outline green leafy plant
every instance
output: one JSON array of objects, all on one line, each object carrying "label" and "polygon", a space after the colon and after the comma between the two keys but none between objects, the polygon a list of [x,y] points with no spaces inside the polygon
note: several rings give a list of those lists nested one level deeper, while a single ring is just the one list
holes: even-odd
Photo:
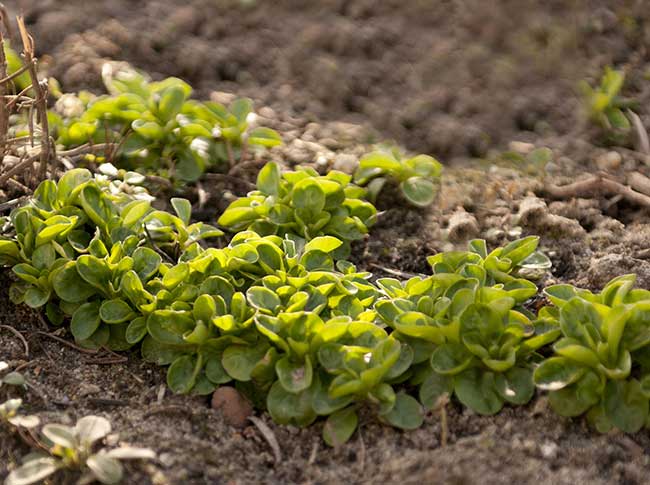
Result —
[{"label": "green leafy plant", "polygon": [[40,422],[38,416],[18,414],[18,411],[22,405],[22,399],[9,399],[0,405],[0,420],[16,427],[27,428],[37,427]]},{"label": "green leafy plant", "polygon": [[360,160],[358,168],[354,176],[355,183],[363,186],[367,186],[370,200],[375,201],[387,181],[391,180],[398,184],[401,192],[409,203],[419,207],[426,207],[433,203],[438,190],[438,183],[442,170],[441,164],[431,156],[421,154],[411,158],[404,158],[396,148],[390,151],[379,151],[366,155]]},{"label": "green leafy plant", "polygon": [[[476,239],[470,243],[470,251],[441,253],[428,259],[435,275],[426,278],[415,277],[404,283],[390,278],[377,280],[386,297],[378,301],[375,308],[381,319],[395,331],[391,335],[413,346],[414,354],[411,384],[420,385],[420,399],[427,408],[434,408],[441,395],[454,393],[463,404],[482,414],[493,414],[499,411],[505,402],[522,405],[531,399],[534,391],[531,364],[537,357],[534,351],[556,339],[560,330],[546,321],[531,321],[532,315],[522,307],[523,303],[537,293],[537,287],[528,280],[514,276],[519,265],[536,254],[538,239],[530,236],[488,253],[484,241]],[[541,261],[541,256],[534,256]]]},{"label": "green leafy plant", "polygon": [[607,284],[600,294],[596,294],[567,285],[555,285],[546,289],[545,293],[556,307],[546,311],[557,318],[563,337],[553,345],[554,355],[543,361],[535,371],[534,377],[537,387],[550,391],[549,398],[553,410],[563,416],[578,416],[586,413],[588,419],[600,432],[606,432],[615,427],[626,432],[635,432],[649,424],[650,374],[648,347],[650,343],[650,292],[642,289],[634,289],[635,275],[626,275],[614,279]]},{"label": "green leafy plant", "polygon": [[156,454],[150,449],[127,447],[121,447],[108,450],[103,448],[98,451],[93,451],[96,443],[107,436],[111,431],[110,422],[103,417],[95,416],[87,416],[78,420],[74,427],[58,424],[47,424],[42,429],[42,448],[49,450],[49,455],[40,452],[31,454],[24,458],[23,464],[8,475],[4,485],[26,485],[39,482],[63,469],[78,470],[83,472],[79,483],[90,483],[96,480],[104,484],[117,484],[121,482],[124,472],[121,460],[130,459],[156,459]]},{"label": "green leafy plant", "polygon": [[104,69],[104,80],[110,95],[93,97],[87,93],[66,96],[60,104],[60,114],[50,112],[50,123],[57,132],[57,142],[65,147],[72,147],[88,143],[111,143],[119,141],[116,163],[129,169],[166,175],[185,182],[197,180],[209,168],[226,162],[233,166],[238,158],[242,158],[247,147],[272,147],[282,143],[278,132],[264,127],[250,128],[252,114],[252,102],[248,99],[237,99],[228,107],[212,102],[201,102],[189,99],[192,89],[188,84],[177,78],[168,78],[159,82],[153,82],[145,75],[129,67],[116,68],[116,64],[107,64]]},{"label": "green leafy plant", "polygon": [[[23,375],[19,372],[14,371],[10,371],[0,377],[0,388],[4,385],[8,385],[26,388],[26,381]],[[0,374],[3,374],[8,368],[9,370],[9,366],[5,361],[0,361]]]},{"label": "green leafy plant", "polygon": [[173,261],[184,251],[196,251],[200,239],[223,234],[217,230],[202,223],[189,224],[190,204],[181,198],[172,200],[178,215],[152,209],[149,200],[128,193],[129,184],[92,177],[88,170],[76,169],[67,172],[58,183],[46,180],[38,187],[30,203],[12,212],[11,219],[15,232],[14,238],[0,240],[0,262],[13,265],[13,271],[20,281],[11,287],[10,296],[15,303],[24,303],[33,308],[45,307],[51,323],[61,324],[66,316],[72,317],[71,330],[78,342],[95,347],[104,345],[116,349],[128,349],[125,333],[128,321],[136,314],[119,296],[122,276],[133,271],[146,283],[160,268],[165,268],[161,254]]},{"label": "green leafy plant", "polygon": [[364,200],[365,190],[350,183],[350,176],[333,170],[323,177],[310,168],[281,173],[279,166],[274,163],[267,163],[257,177],[257,189],[231,203],[217,222],[232,231],[252,230],[262,235],[276,234],[284,237],[288,235],[300,245],[318,236],[327,235],[333,236],[343,241],[336,255],[339,259],[348,255],[351,241],[361,239],[375,221],[377,209],[371,204]]},{"label": "green leafy plant", "polygon": [[599,86],[595,88],[591,87],[587,82],[582,82],[580,86],[584,99],[585,106],[589,119],[605,130],[618,130],[627,131],[630,127],[630,122],[622,110],[632,107],[634,103],[631,100],[623,98],[619,94],[623,86],[625,79],[625,73],[606,67]]},{"label": "green leafy plant", "polygon": [[[19,54],[10,46],[10,44],[7,39],[3,39],[4,53],[7,65],[7,74],[11,75],[17,72],[24,66]],[[16,76],[12,81],[15,87],[16,92],[21,92],[26,89],[31,85],[31,80],[29,75],[26,71]]]}]

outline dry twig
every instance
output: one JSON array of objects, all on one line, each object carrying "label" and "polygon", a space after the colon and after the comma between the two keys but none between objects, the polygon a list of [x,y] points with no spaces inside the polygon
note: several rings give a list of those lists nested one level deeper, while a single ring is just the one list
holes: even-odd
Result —
[{"label": "dry twig", "polygon": [[248,418],[258,429],[266,440],[273,451],[276,463],[280,463],[282,460],[280,449],[276,436],[266,423],[262,420],[254,416],[249,416]]},{"label": "dry twig", "polygon": [[0,325],[0,328],[7,330],[14,334],[16,337],[20,339],[24,347],[25,357],[28,358],[29,356],[29,346],[27,341],[25,338],[19,331],[12,327],[8,325]]},{"label": "dry twig", "polygon": [[590,178],[562,186],[550,184],[546,185],[544,191],[551,197],[558,199],[583,198],[597,198],[604,195],[613,196],[620,196],[632,204],[645,208],[650,208],[650,196],[641,193],[613,179],[602,173],[598,173]]}]

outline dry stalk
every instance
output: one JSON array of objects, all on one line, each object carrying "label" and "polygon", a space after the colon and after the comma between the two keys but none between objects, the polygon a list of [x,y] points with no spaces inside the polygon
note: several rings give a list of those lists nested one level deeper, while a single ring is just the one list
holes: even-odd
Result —
[{"label": "dry stalk", "polygon": [[[48,167],[55,159],[54,148],[50,138],[47,114],[47,101],[48,93],[47,84],[38,80],[37,67],[33,38],[29,35],[22,17],[16,17],[23,48],[23,66],[9,75],[4,48],[4,36],[0,31],[0,188],[5,189],[18,198],[29,193],[43,180],[48,177]],[[29,130],[29,136],[10,136],[9,116],[24,112],[25,124]],[[15,95],[14,81],[23,73],[29,74],[30,84]],[[0,20],[10,34],[10,27],[4,6],[0,2]],[[40,144],[35,147],[35,139]]]}]

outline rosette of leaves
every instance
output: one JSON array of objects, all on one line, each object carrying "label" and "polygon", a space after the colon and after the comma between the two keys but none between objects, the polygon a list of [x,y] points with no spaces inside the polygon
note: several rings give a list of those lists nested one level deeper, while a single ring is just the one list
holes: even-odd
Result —
[{"label": "rosette of leaves", "polygon": [[623,110],[632,107],[636,104],[632,100],[621,97],[620,92],[623,86],[625,79],[625,73],[622,71],[614,70],[607,66],[598,86],[594,88],[590,86],[587,82],[581,82],[580,87],[584,100],[585,108],[589,119],[605,130],[616,130],[620,132],[625,132],[629,131],[631,125]]},{"label": "rosette of leaves", "polygon": [[537,250],[539,239],[536,235],[513,241],[503,247],[499,247],[488,253],[485,241],[480,239],[472,240],[469,244],[468,251],[453,251],[443,252],[427,258],[434,274],[449,273],[454,273],[467,277],[477,278],[483,286],[502,285],[517,302],[522,303],[537,293],[537,287],[528,279],[539,279],[551,266],[551,262],[544,254]]},{"label": "rosette of leaves", "polygon": [[314,169],[306,168],[282,173],[279,166],[272,162],[266,164],[258,175],[256,190],[230,204],[218,220],[219,224],[234,232],[249,229],[261,235],[275,234],[283,237],[288,235],[300,245],[316,237],[326,235],[334,236],[343,242],[335,255],[340,259],[344,258],[349,251],[351,241],[361,239],[368,232],[368,228],[375,222],[376,210],[372,204],[364,200],[365,190],[350,183],[351,177],[341,172],[331,171],[325,176],[320,176]]},{"label": "rosette of leaves", "polygon": [[181,199],[172,200],[177,216],[151,209],[149,200],[139,200],[124,192],[115,192],[112,182],[93,178],[86,169],[75,169],[66,173],[59,182],[45,181],[38,187],[29,203],[13,212],[11,218],[15,232],[14,238],[0,241],[0,253],[3,264],[11,264],[20,281],[12,286],[10,295],[15,303],[25,303],[34,308],[44,307],[51,322],[60,325],[66,316],[72,317],[71,331],[79,343],[95,347],[105,345],[116,350],[127,348],[130,344],[124,337],[128,323],[143,311],[144,302],[135,303],[122,298],[122,280],[128,273],[134,285],[142,288],[161,266],[162,253],[171,258],[186,250],[196,249],[198,240],[223,233],[201,223],[189,225],[190,213],[189,203]]},{"label": "rosette of leaves", "polygon": [[500,292],[490,292],[490,296],[484,295],[481,302],[475,302],[466,307],[459,316],[455,317],[451,326],[457,329],[457,335],[446,335],[444,343],[436,346],[430,361],[433,372],[425,376],[420,388],[420,397],[427,407],[434,407],[441,392],[454,393],[461,403],[480,414],[489,415],[497,413],[505,403],[517,405],[527,404],[534,394],[533,373],[532,364],[541,357],[534,352],[539,348],[553,342],[560,333],[556,326],[547,322],[532,322],[523,314],[514,309],[515,300]]},{"label": "rosette of leaves", "polygon": [[355,183],[367,187],[370,200],[375,201],[387,181],[392,181],[398,184],[401,192],[407,201],[413,205],[420,207],[426,207],[432,204],[438,191],[439,180],[442,172],[442,165],[433,157],[426,155],[420,155],[410,158],[406,158],[396,149],[388,151],[377,151],[364,156],[359,162],[359,166],[354,176]]},{"label": "rosette of leaves", "polygon": [[599,295],[567,285],[554,285],[545,290],[548,297],[557,307],[554,312],[558,319],[562,337],[553,347],[554,355],[543,361],[535,371],[534,378],[537,386],[550,392],[549,400],[554,411],[563,416],[578,416],[586,413],[588,419],[600,432],[606,432],[615,427],[626,432],[635,432],[649,424],[650,374],[648,347],[650,343],[650,291],[633,288],[636,275],[626,275],[614,279],[607,284]]},{"label": "rosette of leaves", "polygon": [[502,285],[486,286],[485,281],[476,277],[467,278],[455,273],[440,273],[427,278],[413,278],[403,285],[394,279],[379,280],[378,285],[390,298],[379,300],[375,306],[377,313],[394,331],[392,335],[402,341],[409,343],[414,350],[413,367],[411,371],[411,384],[420,385],[420,399],[427,408],[433,408],[441,395],[454,393],[462,403],[480,414],[493,414],[499,411],[505,402],[523,404],[529,401],[534,391],[531,362],[537,358],[534,351],[557,338],[559,331],[554,323],[543,320],[532,322],[527,315],[517,309],[517,300]]},{"label": "rosette of leaves", "polygon": [[324,441],[333,446],[338,446],[350,438],[358,423],[357,409],[362,405],[368,405],[374,408],[380,419],[393,426],[403,429],[414,429],[420,426],[423,420],[422,408],[414,398],[403,392],[395,392],[393,385],[400,382],[412,363],[413,351],[408,345],[388,335],[385,330],[369,322],[352,321],[344,316],[328,321],[321,335],[322,342],[318,351],[318,358],[321,368],[315,380],[312,396],[312,408],[317,415],[328,416],[323,431]]},{"label": "rosette of leaves", "polygon": [[211,166],[226,162],[233,164],[246,146],[269,147],[281,144],[281,137],[273,130],[261,127],[249,129],[253,103],[248,99],[237,99],[227,108],[217,103],[188,100],[193,88],[179,78],[168,78],[159,82],[153,82],[145,75],[129,67],[114,68],[114,64],[106,64],[104,71],[104,81],[110,94],[94,98],[79,94],[79,104],[85,107],[81,114],[69,117],[50,112],[50,121],[58,136],[57,142],[67,147],[89,143],[111,143],[126,137],[118,148],[118,162],[128,168],[172,176],[184,182],[197,180]]},{"label": "rosette of leaves", "polygon": [[38,441],[42,449],[49,451],[49,455],[40,450],[25,457],[21,466],[11,472],[5,480],[5,485],[25,485],[41,482],[61,470],[77,470],[81,472],[80,483],[90,483],[94,481],[109,485],[121,483],[124,473],[123,465],[119,461],[127,459],[155,459],[156,455],[151,449],[123,447],[93,451],[97,442],[107,436],[111,431],[111,425],[105,418],[97,416],[87,416],[78,420],[75,426],[69,426],[53,423],[45,425],[41,430],[42,438]]}]

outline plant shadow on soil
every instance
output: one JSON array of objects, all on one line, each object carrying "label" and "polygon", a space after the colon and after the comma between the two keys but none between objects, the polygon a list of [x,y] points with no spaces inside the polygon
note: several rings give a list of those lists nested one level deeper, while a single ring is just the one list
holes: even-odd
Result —
[{"label": "plant shadow on soil", "polygon": [[[323,154],[328,168],[369,151],[371,141],[392,138],[408,149],[437,155],[447,164],[438,200],[430,210],[408,209],[394,190],[377,202],[382,213],[368,238],[354,245],[354,262],[381,277],[392,272],[427,273],[426,256],[440,250],[464,247],[470,237],[485,237],[492,248],[522,234],[540,234],[542,248],[554,262],[553,272],[541,284],[566,282],[597,290],[613,276],[636,271],[640,288],[650,288],[648,214],[615,200],[581,199],[558,201],[546,200],[539,177],[503,162],[487,166],[467,160],[471,157],[487,157],[513,139],[553,148],[560,170],[546,177],[559,185],[596,166],[594,161],[604,148],[593,144],[589,130],[576,122],[575,81],[596,76],[605,63],[630,65],[629,88],[641,104],[650,102],[650,91],[641,84],[649,41],[641,26],[650,20],[641,2],[625,1],[613,9],[610,2],[544,2],[501,0],[494,5],[476,0],[458,2],[341,0],[259,2],[247,9],[235,1],[173,0],[104,2],[21,0],[31,31],[43,53],[53,56],[49,67],[66,89],[101,89],[100,65],[107,59],[127,60],[159,77],[178,74],[197,86],[202,96],[215,89],[254,97],[268,125],[281,131],[287,146],[271,151],[270,158],[292,165],[310,163]],[[282,460],[277,464],[268,445],[254,425],[239,429],[228,426],[218,413],[209,409],[207,398],[159,394],[165,387],[165,369],[144,363],[136,352],[126,353],[127,363],[97,364],[105,355],[84,354],[39,332],[51,332],[71,343],[68,332],[45,326],[37,314],[9,303],[10,270],[0,271],[0,324],[12,325],[28,339],[30,354],[26,357],[21,341],[0,328],[0,359],[20,367],[34,388],[23,394],[26,412],[37,413],[44,422],[72,423],[86,413],[108,417],[121,442],[153,448],[159,455],[158,462],[128,464],[126,484],[358,483],[541,484],[646,484],[650,438],[647,433],[598,435],[581,421],[559,418],[550,411],[542,395],[526,407],[506,408],[496,417],[479,417],[453,403],[448,406],[448,444],[442,447],[439,415],[430,412],[422,429],[404,433],[381,425],[368,416],[350,442],[337,450],[326,447],[320,436],[322,423],[303,430],[275,425],[260,412],[282,445]],[[259,157],[233,181],[207,177],[202,188],[211,197],[194,215],[212,221],[229,201],[223,192],[244,195],[265,159]],[[4,427],[0,427],[0,480],[29,449]],[[625,159],[620,169],[643,169],[634,159]],[[58,483],[74,483],[74,476],[59,476]],[[187,193],[197,203],[197,191]]]}]

